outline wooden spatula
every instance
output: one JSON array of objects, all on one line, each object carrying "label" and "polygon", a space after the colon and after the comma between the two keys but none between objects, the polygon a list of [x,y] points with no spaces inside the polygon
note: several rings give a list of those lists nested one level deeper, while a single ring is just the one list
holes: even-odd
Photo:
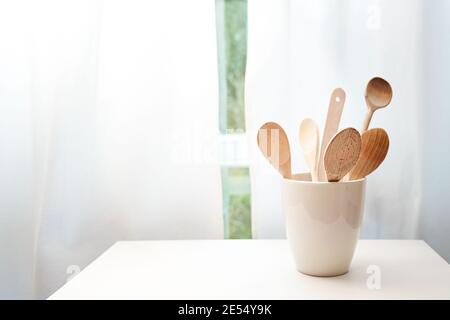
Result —
[{"label": "wooden spatula", "polygon": [[319,181],[326,181],[326,174],[324,164],[324,157],[326,148],[331,138],[335,135],[339,128],[340,119],[342,114],[343,109],[346,95],[344,90],[340,88],[336,88],[333,92],[330,99],[328,111],[325,125],[323,135],[318,167],[318,177]]},{"label": "wooden spatula", "polygon": [[277,169],[284,178],[291,178],[291,158],[289,142],[286,134],[282,127],[276,123],[272,122],[267,122],[258,130],[257,142],[260,149],[263,154],[273,167]]},{"label": "wooden spatula", "polygon": [[357,161],[360,154],[361,146],[361,137],[358,131],[353,128],[347,128],[337,133],[332,139],[327,146],[324,158],[324,164],[328,181],[332,182],[336,182],[340,180],[353,168]]},{"label": "wooden spatula", "polygon": [[375,128],[364,132],[361,138],[362,144],[360,156],[356,164],[350,173],[350,180],[354,180],[363,178],[367,176],[371,173],[378,168],[385,158],[387,154],[389,146],[389,139],[388,135],[385,130],[379,128]]}]

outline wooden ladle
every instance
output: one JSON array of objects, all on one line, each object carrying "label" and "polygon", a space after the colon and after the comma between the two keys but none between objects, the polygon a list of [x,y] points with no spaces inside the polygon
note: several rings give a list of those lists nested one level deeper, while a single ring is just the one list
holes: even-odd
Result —
[{"label": "wooden ladle", "polygon": [[324,164],[328,182],[336,182],[340,180],[353,168],[357,161],[361,150],[361,137],[358,131],[353,128],[347,128],[337,133],[332,139],[327,146],[324,158]]},{"label": "wooden ladle", "polygon": [[273,167],[277,169],[284,178],[291,178],[291,158],[289,142],[285,132],[281,126],[274,122],[267,122],[259,129],[257,137],[257,142],[260,150]]},{"label": "wooden ladle", "polygon": [[365,97],[366,104],[368,109],[364,122],[363,127],[361,133],[365,132],[368,128],[372,117],[374,112],[378,109],[386,107],[391,101],[393,94],[392,89],[389,83],[385,80],[379,77],[373,77],[368,83],[366,88]]},{"label": "wooden ladle", "polygon": [[350,173],[350,180],[362,179],[371,173],[378,168],[385,158],[387,154],[389,146],[389,139],[388,135],[385,130],[379,128],[375,128],[367,131],[363,133],[361,137],[362,143],[362,147],[361,151],[360,156],[356,164]]}]

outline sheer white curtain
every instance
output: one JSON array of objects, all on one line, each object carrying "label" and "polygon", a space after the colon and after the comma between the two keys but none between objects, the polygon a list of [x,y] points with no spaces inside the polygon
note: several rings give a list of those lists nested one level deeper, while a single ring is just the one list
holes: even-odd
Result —
[{"label": "sheer white curtain", "polygon": [[384,127],[390,135],[390,150],[385,162],[368,180],[365,215],[361,233],[363,238],[418,238],[427,240],[441,255],[450,260],[450,248],[448,238],[450,222],[448,193],[450,189],[448,163],[450,159],[448,143],[450,119],[447,96],[449,91],[450,63],[448,58],[450,49],[450,2],[443,0],[426,1],[418,0],[298,0],[249,0],[248,17],[248,57],[246,77],[246,111],[251,160],[253,227],[254,237],[264,238],[284,236],[284,224],[280,206],[278,174],[263,159],[256,145],[256,132],[261,124],[269,120],[277,121],[285,128],[290,139],[294,171],[308,170],[301,156],[297,129],[302,118],[313,117],[323,129],[330,94],[335,86],[346,89],[347,97],[340,127],[354,126],[359,129],[362,125],[365,112],[364,92],[367,81],[374,76],[384,77],[392,84],[394,96],[390,106],[376,112],[370,127]]},{"label": "sheer white curtain", "polygon": [[135,1],[64,1],[0,1],[0,298],[45,298],[66,281],[69,276],[86,265],[117,240],[152,239],[223,238],[220,172],[217,156],[218,118],[217,52],[216,47],[214,1],[203,0]]}]

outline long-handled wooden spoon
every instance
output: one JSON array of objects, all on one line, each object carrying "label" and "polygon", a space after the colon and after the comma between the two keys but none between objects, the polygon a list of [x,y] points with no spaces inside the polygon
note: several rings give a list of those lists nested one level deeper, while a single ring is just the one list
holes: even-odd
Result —
[{"label": "long-handled wooden spoon", "polygon": [[324,158],[324,164],[328,181],[332,182],[336,182],[340,180],[353,168],[357,161],[360,154],[361,146],[361,137],[358,131],[353,128],[347,128],[337,133],[332,139],[327,146]]},{"label": "long-handled wooden spoon", "polygon": [[374,112],[378,109],[386,107],[391,101],[393,93],[390,84],[385,80],[379,77],[375,77],[370,80],[367,85],[365,95],[365,99],[368,110],[363,124],[362,133],[368,129],[370,122]]},{"label": "long-handled wooden spoon", "polygon": [[379,128],[375,128],[367,131],[363,133],[361,137],[362,143],[362,147],[360,155],[358,160],[356,164],[350,173],[350,180],[362,179],[371,173],[378,168],[385,158],[387,154],[389,146],[389,139],[388,135],[385,130]]},{"label": "long-handled wooden spoon", "polygon": [[302,150],[303,155],[310,169],[312,182],[318,181],[317,167],[318,163],[319,147],[319,130],[317,124],[311,119],[307,118],[302,121],[300,125],[299,132],[299,137],[300,143]]},{"label": "long-handled wooden spoon", "polygon": [[339,128],[339,124],[343,109],[346,95],[344,90],[340,88],[336,88],[333,92],[330,99],[326,122],[324,129],[320,154],[318,169],[319,181],[326,181],[326,174],[324,164],[324,157],[326,148],[331,138],[335,135]]},{"label": "long-handled wooden spoon", "polygon": [[264,156],[265,156],[272,166],[276,168],[284,178],[291,178],[291,159],[290,148],[287,136],[282,127],[276,123],[272,122],[268,122],[261,126],[258,132],[257,141],[259,147]]}]

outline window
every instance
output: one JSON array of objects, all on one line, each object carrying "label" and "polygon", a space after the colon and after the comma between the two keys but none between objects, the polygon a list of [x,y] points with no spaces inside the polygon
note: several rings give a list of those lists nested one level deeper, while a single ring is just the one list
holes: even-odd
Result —
[{"label": "window", "polygon": [[247,43],[247,0],[216,0],[216,14],[218,46],[220,99],[219,122],[221,137],[221,163],[223,198],[223,210],[225,226],[225,238],[235,239],[240,238],[251,238],[251,218],[250,185],[247,146],[247,140],[245,132],[244,86]]}]

